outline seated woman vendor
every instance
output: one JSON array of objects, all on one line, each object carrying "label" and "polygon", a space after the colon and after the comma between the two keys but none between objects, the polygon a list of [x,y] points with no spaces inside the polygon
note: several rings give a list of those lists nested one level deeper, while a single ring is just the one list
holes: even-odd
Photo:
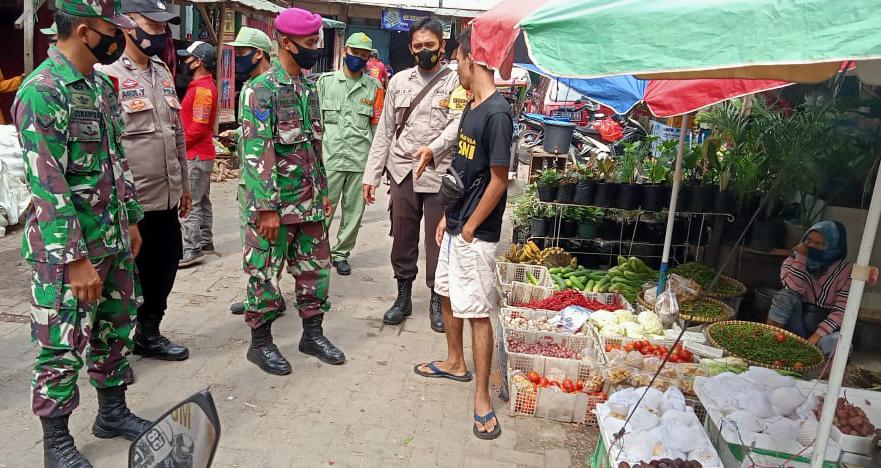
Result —
[{"label": "seated woman vendor", "polygon": [[846,229],[840,222],[822,221],[811,227],[804,236],[792,255],[783,262],[780,275],[784,288],[774,296],[768,318],[768,324],[783,328],[806,339],[812,344],[816,345],[827,355],[834,351],[843,317],[851,282],[851,264],[844,260],[847,256]]}]

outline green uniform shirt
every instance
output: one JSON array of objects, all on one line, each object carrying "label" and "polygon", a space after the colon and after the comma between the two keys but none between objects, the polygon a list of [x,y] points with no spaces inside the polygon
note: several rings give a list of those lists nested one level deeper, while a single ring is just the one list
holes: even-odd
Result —
[{"label": "green uniform shirt", "polygon": [[96,71],[86,78],[57,49],[49,51],[49,57],[28,76],[16,95],[12,111],[23,150],[27,182],[33,197],[33,211],[28,217],[23,238],[22,256],[28,261],[63,264],[85,257],[97,259],[126,251],[130,246],[127,227],[143,219],[143,210],[137,199],[133,178],[124,155],[121,139],[123,123],[115,86],[107,76]]},{"label": "green uniform shirt", "polygon": [[324,127],[323,152],[323,160],[328,170],[341,171],[363,172],[365,167],[376,127],[374,123],[374,101],[381,86],[378,80],[364,73],[359,78],[349,79],[342,70],[322,74],[318,79],[317,84],[320,101],[321,116]]},{"label": "green uniform shirt", "polygon": [[327,180],[320,154],[322,131],[314,85],[301,76],[291,77],[278,62],[274,61],[270,69],[265,73],[252,79],[243,90],[242,127],[241,147],[242,169],[241,176],[247,191],[246,205],[249,222],[255,222],[259,211],[277,211],[285,224],[320,221],[324,219],[323,200],[327,195]]}]

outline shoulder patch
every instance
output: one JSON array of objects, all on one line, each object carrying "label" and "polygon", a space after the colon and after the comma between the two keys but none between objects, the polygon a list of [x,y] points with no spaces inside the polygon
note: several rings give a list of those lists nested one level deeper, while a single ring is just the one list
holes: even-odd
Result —
[{"label": "shoulder patch", "polygon": [[270,112],[268,109],[255,109],[254,111],[254,115],[257,120],[261,122],[264,122],[269,118]]},{"label": "shoulder patch", "polygon": [[121,87],[124,88],[133,88],[137,86],[139,84],[137,80],[130,78],[128,78],[123,81],[122,80]]}]

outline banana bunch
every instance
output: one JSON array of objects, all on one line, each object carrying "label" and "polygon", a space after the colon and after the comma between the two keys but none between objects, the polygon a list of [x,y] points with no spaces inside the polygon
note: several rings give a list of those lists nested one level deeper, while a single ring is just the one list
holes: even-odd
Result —
[{"label": "banana bunch", "polygon": [[526,244],[513,244],[504,256],[504,260],[513,263],[538,264],[540,260],[542,252],[534,242],[531,241]]}]

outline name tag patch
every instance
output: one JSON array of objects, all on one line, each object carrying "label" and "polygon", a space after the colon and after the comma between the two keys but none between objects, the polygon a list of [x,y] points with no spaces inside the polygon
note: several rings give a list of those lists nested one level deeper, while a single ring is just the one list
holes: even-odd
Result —
[{"label": "name tag patch", "polygon": [[101,113],[96,110],[82,109],[73,109],[71,117],[72,120],[83,121],[94,121],[102,119]]},{"label": "name tag patch", "polygon": [[142,98],[146,96],[145,88],[137,88],[135,89],[123,89],[120,94],[121,94],[121,99],[125,100],[126,99]]}]

